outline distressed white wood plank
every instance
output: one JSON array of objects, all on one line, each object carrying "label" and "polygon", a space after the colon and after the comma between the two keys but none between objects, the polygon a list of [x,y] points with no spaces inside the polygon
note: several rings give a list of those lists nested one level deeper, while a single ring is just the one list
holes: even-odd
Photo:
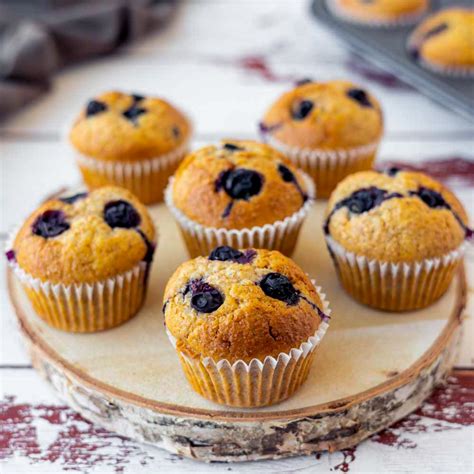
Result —
[{"label": "distressed white wood plank", "polygon": [[[146,474],[155,472],[184,473],[214,473],[235,472],[239,473],[302,472],[348,472],[354,473],[373,472],[450,472],[465,473],[472,472],[472,439],[474,427],[449,422],[450,417],[444,414],[439,399],[435,397],[418,412],[383,433],[364,442],[356,448],[340,452],[273,461],[253,462],[238,464],[203,464],[178,457],[116,436],[86,422],[53,397],[48,387],[33,370],[3,370],[0,388],[0,396],[4,410],[0,412],[1,419],[8,434],[0,452],[3,458],[2,473],[20,473],[38,472],[59,473],[69,468],[89,473],[108,473],[117,472]],[[469,410],[468,405],[458,402],[448,390],[444,396],[452,414],[461,413]],[[451,390],[459,389],[459,379],[452,379],[450,384]]]},{"label": "distressed white wood plank", "polygon": [[414,137],[418,133],[435,135],[462,131],[469,132],[473,128],[468,122],[435,104],[416,92],[408,90],[388,89],[380,85],[363,80],[343,64],[318,62],[317,57],[312,63],[274,63],[269,58],[269,66],[277,77],[293,78],[279,82],[264,80],[259,72],[246,70],[234,62],[217,64],[212,60],[201,59],[169,63],[146,57],[120,57],[114,56],[71,68],[56,77],[52,91],[41,98],[34,104],[20,112],[4,125],[3,129],[55,133],[64,130],[77,112],[90,97],[100,92],[111,88],[148,94],[162,95],[183,108],[192,117],[197,134],[217,134],[226,135],[238,132],[246,135],[255,133],[257,123],[268,106],[284,91],[291,87],[293,79],[306,77],[322,80],[345,78],[359,83],[368,88],[381,100],[385,113],[387,136],[407,131]]}]

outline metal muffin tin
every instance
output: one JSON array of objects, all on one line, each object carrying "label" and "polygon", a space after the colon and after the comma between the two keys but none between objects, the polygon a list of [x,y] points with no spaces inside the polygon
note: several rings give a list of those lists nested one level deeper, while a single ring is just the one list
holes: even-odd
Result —
[{"label": "metal muffin tin", "polygon": [[[390,27],[377,27],[362,25],[345,21],[333,15],[326,5],[326,0],[313,0],[311,10],[314,17],[332,29],[358,54],[363,56],[417,89],[422,93],[444,106],[449,108],[474,122],[474,82],[472,78],[456,78],[437,74],[422,67],[407,53],[407,40],[416,25]],[[427,15],[442,8],[456,6],[473,6],[471,1],[459,1],[440,0],[432,2],[432,6]]]}]

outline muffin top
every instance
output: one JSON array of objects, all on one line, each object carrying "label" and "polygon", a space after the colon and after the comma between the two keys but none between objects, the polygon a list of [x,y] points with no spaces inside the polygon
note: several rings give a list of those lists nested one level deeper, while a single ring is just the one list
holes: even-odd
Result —
[{"label": "muffin top", "polygon": [[357,20],[378,21],[395,21],[403,17],[421,14],[429,7],[429,0],[375,0],[371,1],[363,0],[332,0],[341,11],[346,13]]},{"label": "muffin top", "polygon": [[164,100],[159,98],[145,97],[135,94],[127,94],[113,91],[102,94],[89,102],[76,120],[69,135],[70,140],[74,146],[80,153],[100,160],[109,161],[131,162],[150,159],[166,154],[186,145],[191,131],[190,124],[187,119],[180,111]]},{"label": "muffin top", "polygon": [[200,257],[183,263],[176,271],[167,284],[164,296],[164,312],[167,329],[176,340],[177,349],[192,357],[211,357],[216,361],[226,359],[232,363],[240,359],[248,363],[254,358],[263,361],[266,356],[276,357],[282,352],[287,353],[293,348],[297,348],[315,333],[322,321],[328,318],[323,312],[323,303],[315,288],[308,277],[294,262],[277,251],[248,249],[238,250],[228,247],[218,247],[207,257]]},{"label": "muffin top", "polygon": [[9,260],[15,260],[21,269],[35,278],[53,283],[72,284],[97,282],[130,270],[142,261],[151,262],[154,249],[155,229],[147,210],[131,192],[118,187],[104,187],[89,193],[82,193],[48,200],[29,216],[15,237],[12,249],[6,253]]},{"label": "muffin top", "polygon": [[411,53],[415,58],[423,60],[436,66],[474,67],[474,10],[460,7],[442,10],[430,16],[417,27],[410,37],[408,46]]},{"label": "muffin top", "polygon": [[207,146],[187,156],[179,167],[175,175],[172,190],[173,204],[190,219],[206,226],[231,229],[251,228],[284,219],[299,210],[309,197],[309,190],[301,172],[297,169],[281,154],[269,146],[257,142],[229,140],[224,142],[219,146]]},{"label": "muffin top", "polygon": [[467,226],[467,216],[461,204],[451,191],[438,182],[423,173],[402,171],[393,168],[384,173],[370,171],[353,174],[342,181],[331,195],[326,214],[325,233],[347,250],[367,258],[391,262],[410,262],[440,257],[459,247],[470,232]]},{"label": "muffin top", "polygon": [[269,108],[260,124],[261,131],[271,144],[273,139],[284,145],[292,147],[315,149],[343,149],[368,145],[378,141],[383,133],[383,117],[379,103],[373,96],[353,83],[345,81],[331,81],[329,82],[304,82],[290,91],[285,93]]}]

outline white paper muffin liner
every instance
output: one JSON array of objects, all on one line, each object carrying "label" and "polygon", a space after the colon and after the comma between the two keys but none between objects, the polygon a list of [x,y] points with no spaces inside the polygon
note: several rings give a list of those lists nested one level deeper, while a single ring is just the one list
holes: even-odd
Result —
[{"label": "white paper muffin liner", "polygon": [[390,19],[376,18],[370,19],[361,18],[353,15],[342,7],[337,0],[326,0],[326,4],[331,13],[342,20],[353,24],[375,28],[393,28],[405,26],[410,26],[415,24],[430,10],[424,7],[416,11],[409,14],[401,15],[396,18]]},{"label": "white paper muffin liner", "polygon": [[282,153],[286,156],[298,167],[310,175],[315,183],[317,192],[317,198],[327,198],[340,181],[350,174],[359,171],[372,169],[372,167],[380,140],[375,141],[366,145],[345,149],[341,149],[329,150],[323,149],[301,148],[287,145],[267,133],[263,138],[268,144]]},{"label": "white paper muffin liner", "polygon": [[474,66],[470,67],[441,66],[427,61],[421,58],[420,58],[415,61],[423,67],[437,74],[445,76],[463,79],[470,79],[474,78]]},{"label": "white paper muffin liner", "polygon": [[298,211],[282,220],[269,224],[241,229],[229,229],[204,226],[190,219],[174,205],[172,191],[174,179],[170,179],[169,184],[165,191],[165,202],[178,224],[186,244],[188,251],[192,258],[202,255],[208,255],[215,247],[224,245],[239,248],[264,248],[272,250],[278,250],[287,255],[291,255],[294,249],[300,229],[310,209],[314,202],[315,188],[313,181],[305,173],[301,173],[307,190],[308,199]]},{"label": "white paper muffin liner", "polygon": [[[9,259],[9,267],[24,289],[36,313],[47,323],[55,328],[70,332],[86,333],[104,330],[117,326],[127,321],[136,314],[143,304],[146,294],[149,269],[151,263],[141,262],[128,271],[107,279],[93,283],[75,284],[66,285],[59,283],[53,283],[36,278],[24,271],[15,260]],[[13,248],[15,232],[10,235],[6,248],[7,251]]]},{"label": "white paper muffin liner", "polygon": [[464,242],[456,249],[438,258],[409,262],[392,263],[374,260],[348,251],[331,237],[326,235],[327,245],[335,264],[338,275],[342,285],[351,296],[360,302],[369,306],[388,311],[405,311],[418,309],[428,306],[442,296],[448,288],[457,269],[463,258],[468,243]]},{"label": "white paper muffin liner", "polygon": [[[280,402],[292,395],[302,384],[306,379],[309,372],[316,348],[320,343],[329,326],[328,320],[322,320],[316,332],[298,347],[292,349],[287,353],[282,352],[276,357],[268,356],[262,361],[258,359],[253,359],[248,363],[240,359],[232,363],[226,359],[215,361],[210,357],[198,358],[193,358],[180,351],[177,347],[176,340],[167,329],[167,334],[172,345],[176,349],[186,376],[195,391],[204,397],[218,403],[230,406],[245,407],[253,407],[270,405]],[[322,310],[328,317],[331,312],[325,295],[320,287],[311,279],[322,302]]]},{"label": "white paper muffin liner", "polygon": [[84,180],[88,186],[94,188],[109,184],[121,186],[133,192],[144,204],[149,204],[163,200],[163,193],[168,181],[189,149],[189,142],[187,141],[171,152],[150,159],[131,162],[106,161],[90,157],[75,151],[75,157],[83,175]]}]

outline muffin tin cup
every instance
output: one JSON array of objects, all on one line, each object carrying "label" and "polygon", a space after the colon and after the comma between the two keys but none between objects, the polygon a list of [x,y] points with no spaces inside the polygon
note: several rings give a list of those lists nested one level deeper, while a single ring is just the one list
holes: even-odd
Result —
[{"label": "muffin tin cup", "polygon": [[359,256],[345,249],[331,237],[326,237],[327,246],[335,264],[339,280],[346,291],[355,299],[364,304],[378,309],[390,311],[406,311],[420,309],[428,306],[440,298],[447,290],[463,258],[466,247],[465,242],[455,250],[439,258],[410,262],[393,263],[371,260],[363,256]]},{"label": "muffin tin cup", "polygon": [[[177,349],[176,339],[166,330],[170,341],[177,351],[183,370],[188,381],[196,392],[202,396],[216,403],[237,407],[255,407],[266,406],[278,403],[288,398],[299,389],[306,379],[310,370],[315,354],[315,350],[325,334],[329,325],[328,321],[322,320],[315,334],[297,348],[293,348],[287,353],[281,353],[276,357],[268,356],[262,361],[258,359],[252,359],[249,363],[239,360],[232,363],[226,359],[215,361],[209,357],[191,357]],[[321,288],[314,285],[322,301],[324,313],[329,316],[330,312],[329,305]]]},{"label": "muffin tin cup", "polygon": [[229,229],[204,226],[190,219],[174,205],[172,195],[173,177],[165,192],[165,201],[179,227],[189,253],[192,258],[203,255],[209,255],[214,248],[224,245],[236,248],[263,248],[273,250],[277,250],[290,257],[294,250],[301,227],[313,203],[315,194],[314,184],[310,177],[302,172],[309,198],[299,210],[290,216],[280,221],[250,228],[238,229]]},{"label": "muffin tin cup", "polygon": [[[115,327],[131,319],[140,309],[145,299],[147,288],[149,269],[150,264],[141,262],[130,270],[111,278],[93,283],[64,285],[60,283],[53,283],[36,278],[26,272],[14,261],[9,261],[9,265],[15,276],[20,282],[35,311],[46,323],[55,328],[74,333],[87,333],[105,330]],[[13,236],[7,246],[7,250],[12,249]]]},{"label": "muffin tin cup", "polygon": [[363,26],[374,28],[394,28],[415,25],[427,12],[429,8],[422,8],[418,11],[410,14],[405,14],[393,19],[369,19],[361,18],[351,14],[340,6],[338,0],[326,0],[326,4],[330,12],[335,16],[344,21]]},{"label": "muffin tin cup", "polygon": [[177,149],[149,160],[143,160],[135,162],[115,162],[96,159],[76,152],[76,160],[81,171],[85,183],[91,190],[107,185],[118,185],[131,191],[145,204],[157,203],[163,201],[163,193],[169,179],[174,173],[188,150],[188,142]]},{"label": "muffin tin cup", "polygon": [[295,165],[307,173],[313,180],[316,186],[317,193],[316,198],[328,198],[339,182],[347,176],[356,172],[372,169],[375,159],[380,140],[374,142],[363,146],[346,149],[332,150],[301,148],[290,146],[283,143],[271,136],[266,136],[265,140],[268,144],[287,156]]}]

